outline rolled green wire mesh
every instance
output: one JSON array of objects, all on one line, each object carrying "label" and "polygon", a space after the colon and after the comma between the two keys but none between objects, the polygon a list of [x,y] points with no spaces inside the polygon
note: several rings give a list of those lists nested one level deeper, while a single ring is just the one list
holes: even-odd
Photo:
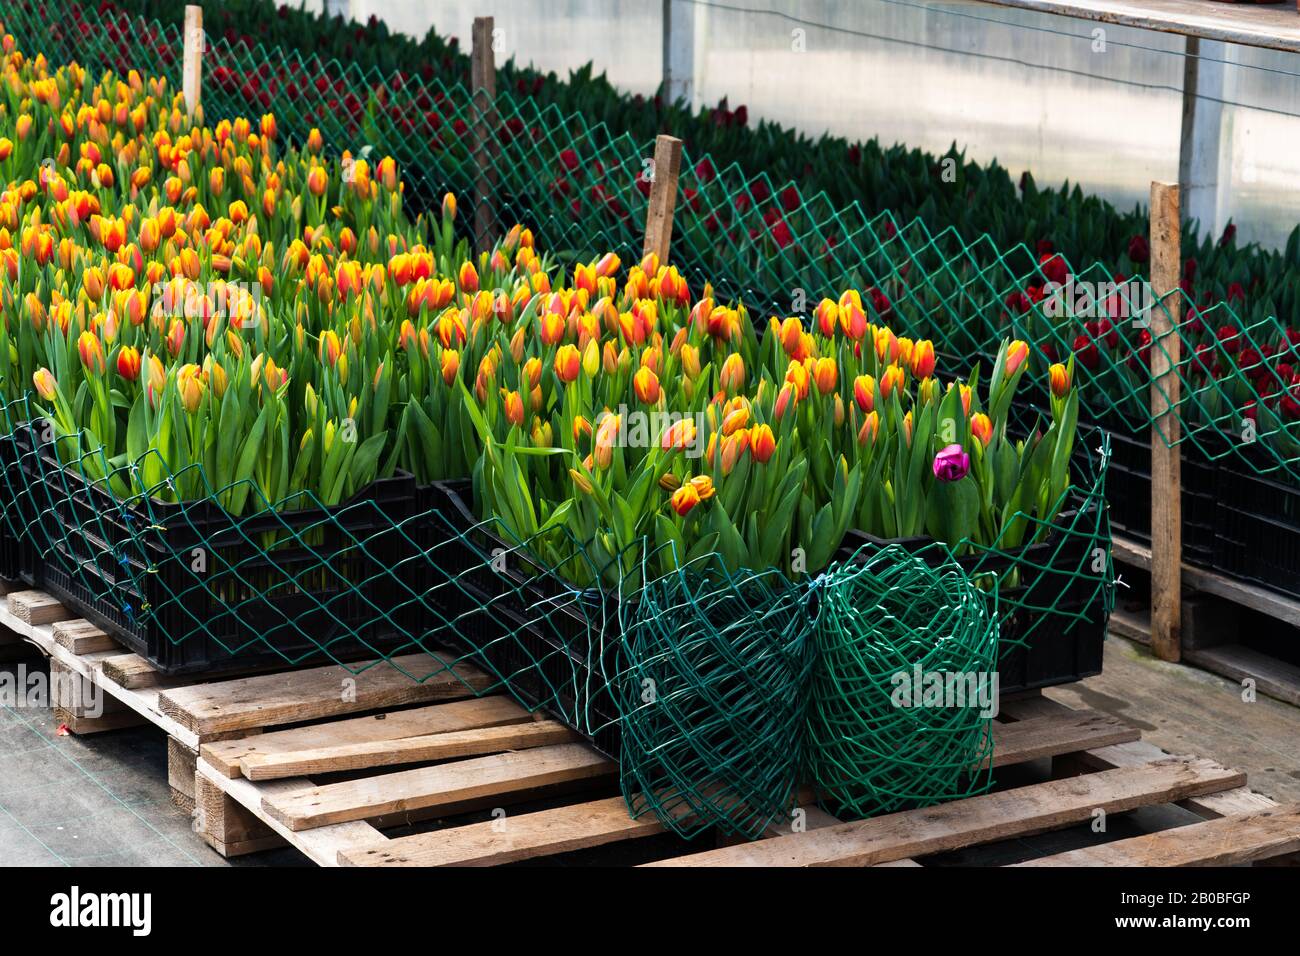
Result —
[{"label": "rolled green wire mesh", "polygon": [[935,567],[895,546],[845,563],[824,574],[815,587],[819,603],[815,633],[818,656],[809,687],[808,773],[822,804],[833,814],[860,817],[933,804],[983,791],[990,785],[991,719],[997,704],[998,619],[995,589],[985,592],[953,561]]},{"label": "rolled green wire mesh", "polygon": [[790,820],[803,764],[806,686],[814,658],[806,585],[794,584],[777,571],[728,573],[717,561],[707,559],[645,583],[622,606],[626,668],[616,685],[622,735],[621,786],[633,817],[652,812],[667,827],[689,839],[709,827],[755,840],[771,826]]}]

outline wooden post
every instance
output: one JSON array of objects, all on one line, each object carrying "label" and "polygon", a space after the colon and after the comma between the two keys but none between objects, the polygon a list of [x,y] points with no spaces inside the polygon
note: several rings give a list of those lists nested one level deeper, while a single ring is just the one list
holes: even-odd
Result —
[{"label": "wooden post", "polygon": [[656,253],[661,264],[668,262],[681,160],[682,140],[661,133],[656,139],[651,188],[648,207],[643,256],[652,252]]},{"label": "wooden post", "polygon": [[494,123],[492,116],[496,90],[496,78],[493,47],[494,17],[476,17],[472,24],[471,86],[474,108],[472,131],[472,151],[476,166],[474,218],[475,244],[478,249],[490,248],[497,228],[492,200],[495,181],[492,141]]},{"label": "wooden post", "polygon": [[1152,182],[1150,205],[1150,255],[1152,291],[1155,301],[1150,313],[1152,383],[1150,397],[1153,426],[1151,436],[1151,644],[1156,657],[1169,661],[1179,661],[1181,652],[1181,461],[1179,407],[1181,401],[1179,372],[1181,341],[1178,331],[1181,308],[1180,193],[1178,185]]},{"label": "wooden post", "polygon": [[204,43],[202,8],[196,5],[187,5],[185,9],[184,31],[183,36],[184,45],[183,64],[183,92],[187,111],[191,117],[195,116],[201,98],[202,58]]}]

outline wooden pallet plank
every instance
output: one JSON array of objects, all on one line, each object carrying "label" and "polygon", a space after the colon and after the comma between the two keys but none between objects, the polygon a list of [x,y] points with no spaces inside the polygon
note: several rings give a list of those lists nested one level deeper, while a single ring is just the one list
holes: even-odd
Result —
[{"label": "wooden pallet plank", "polygon": [[413,810],[429,809],[489,796],[504,797],[514,792],[612,776],[619,767],[585,744],[563,744],[512,753],[499,754],[327,785],[303,788],[265,798],[262,805],[265,813],[294,831]]},{"label": "wooden pallet plank", "polygon": [[1085,847],[1022,863],[1017,866],[1055,867],[1060,866],[1132,866],[1155,867],[1186,866],[1235,866],[1300,851],[1300,806],[1290,805],[1242,816],[1224,817],[1091,847]]},{"label": "wooden pallet plank", "polygon": [[340,745],[271,755],[246,756],[241,762],[241,774],[249,780],[267,780],[445,760],[568,743],[581,740],[580,736],[564,725],[554,720],[529,721],[512,725],[462,730],[377,742]]},{"label": "wooden pallet plank", "polygon": [[227,858],[284,846],[284,839],[247,809],[236,802],[196,769],[192,787],[196,818],[196,831],[221,855]]},{"label": "wooden pallet plank", "polygon": [[1253,681],[1260,692],[1294,706],[1300,706],[1300,668],[1240,644],[1233,643],[1189,652],[1186,656],[1187,661],[1239,683],[1248,679]]},{"label": "wooden pallet plank", "polygon": [[[1196,591],[1217,596],[1268,615],[1276,620],[1300,627],[1300,600],[1212,571],[1184,564],[1182,571],[1182,584]],[[1111,543],[1115,561],[1149,570],[1151,563],[1150,547],[1116,535]]]},{"label": "wooden pallet plank", "polygon": [[1114,813],[1244,785],[1245,775],[1200,758],[1170,758],[1137,767],[1116,769],[979,796],[935,806],[697,854],[647,865],[690,866],[758,866],[869,865],[1064,827],[1090,819],[1097,808]]},{"label": "wooden pallet plank", "polygon": [[353,847],[373,845],[383,839],[379,831],[367,821],[353,821],[295,833],[276,820],[261,813],[260,808],[264,798],[300,790],[306,781],[271,781],[255,784],[241,778],[228,778],[218,773],[200,757],[197,765],[196,790],[201,796],[207,784],[230,800],[221,804],[225,812],[234,812],[232,804],[249,815],[242,818],[250,827],[255,823],[279,836],[318,865],[337,866],[338,854]]},{"label": "wooden pallet plank", "polygon": [[173,791],[189,799],[192,805],[196,800],[195,783],[197,752],[174,739],[169,737],[167,741],[167,768],[168,782]]},{"label": "wooden pallet plank", "polygon": [[116,650],[119,646],[115,640],[91,622],[81,619],[58,621],[53,626],[53,635],[56,643],[74,654],[81,655],[101,651]]},{"label": "wooden pallet plank", "polygon": [[1053,713],[1011,723],[996,723],[992,725],[993,741],[991,765],[996,768],[1077,751],[1138,740],[1141,731],[1113,717],[1090,710],[1068,710],[1064,713]]},{"label": "wooden pallet plank", "polygon": [[664,828],[652,813],[633,820],[622,797],[613,797],[389,840],[371,846],[350,849],[339,854],[339,864],[343,866],[475,866],[498,865],[594,847],[664,833]]},{"label": "wooden pallet plank", "polygon": [[232,777],[241,776],[241,761],[317,749],[379,743],[417,736],[520,723],[532,720],[533,716],[508,696],[495,695],[332,721],[265,733],[256,737],[202,745],[202,756],[215,768]]},{"label": "wooden pallet plank", "polygon": [[[1075,772],[1083,772],[1138,766],[1169,756],[1166,752],[1146,741],[1139,740],[1076,752],[1070,756]],[[1244,786],[1198,796],[1179,801],[1179,805],[1198,815],[1208,818],[1263,811],[1278,805],[1275,801]],[[1073,712],[1070,707],[1040,694],[1020,700],[1002,703],[1002,713],[1007,716],[1028,720],[1033,718]]]},{"label": "wooden pallet plank", "polygon": [[359,672],[337,665],[281,673],[265,674],[218,682],[163,690],[158,701],[162,712],[196,734],[202,735],[248,728],[303,722],[362,711],[469,696],[476,690],[486,690],[494,679],[463,663],[421,682],[408,675],[428,673],[444,664],[436,655],[414,654],[377,664]]},{"label": "wooden pallet plank", "polygon": [[130,709],[107,711],[100,716],[93,717],[62,706],[53,708],[53,715],[56,725],[62,726],[75,735],[87,735],[140,726],[146,721]]},{"label": "wooden pallet plank", "polygon": [[100,666],[104,676],[124,689],[140,689],[164,686],[182,686],[183,680],[166,678],[155,667],[142,657],[133,653],[124,653],[105,659]]},{"label": "wooden pallet plank", "polygon": [[10,593],[7,597],[7,602],[10,613],[21,622],[30,626],[37,626],[50,624],[73,617],[72,612],[68,610],[56,599],[42,591],[36,590],[27,590]]},{"label": "wooden pallet plank", "polygon": [[56,722],[66,727],[74,734],[85,735],[137,726],[146,722],[144,717],[106,693],[89,678],[62,661],[52,658],[49,663],[52,705]]}]

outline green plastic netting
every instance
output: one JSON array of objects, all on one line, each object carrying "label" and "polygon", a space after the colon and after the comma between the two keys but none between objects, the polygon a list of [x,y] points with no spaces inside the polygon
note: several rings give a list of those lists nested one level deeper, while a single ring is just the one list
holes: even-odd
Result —
[{"label": "green plastic netting", "polygon": [[791,813],[804,762],[806,687],[815,656],[808,606],[810,591],[776,571],[727,573],[711,556],[637,587],[621,611],[626,669],[618,681],[622,742],[621,775],[623,792],[634,817],[649,812],[688,838],[709,827],[755,839]]},{"label": "green plastic netting", "polygon": [[998,618],[994,588],[987,594],[953,561],[934,567],[894,546],[830,570],[815,588],[820,603],[816,626],[817,662],[809,693],[808,763],[810,780],[826,808],[837,815],[869,816],[980,793],[991,784],[991,721],[997,707]]}]

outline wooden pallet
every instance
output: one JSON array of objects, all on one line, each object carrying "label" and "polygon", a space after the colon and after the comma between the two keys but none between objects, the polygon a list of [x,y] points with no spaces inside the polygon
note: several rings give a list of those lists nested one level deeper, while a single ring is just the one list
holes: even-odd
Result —
[{"label": "wooden pallet", "polygon": [[[676,840],[651,815],[632,820],[617,789],[617,767],[554,721],[529,713],[506,696],[473,696],[486,679],[472,670],[420,685],[386,664],[360,673],[346,695],[338,688],[352,673],[335,666],[198,683],[169,681],[105,645],[83,623],[73,626],[43,599],[28,592],[11,595],[0,621],[40,646],[54,663],[102,686],[128,714],[153,723],[169,735],[169,777],[179,795],[189,788],[200,830],[212,847],[229,856],[290,844],[322,866],[497,865],[633,841],[657,859],[650,865],[913,865],[933,854],[1091,823],[1094,817],[1176,802],[1206,821],[1142,836],[1096,843],[1025,865],[1223,864],[1276,860],[1300,851],[1300,807],[1283,807],[1247,788],[1245,775],[1197,757],[1169,755],[1140,740],[1139,731],[1110,716],[1066,707],[1034,693],[1005,702],[994,726],[993,768],[1000,769],[1050,757],[1054,778],[930,808],[841,823],[808,803],[764,840],[722,846]],[[441,828],[406,833],[433,820]]]}]

